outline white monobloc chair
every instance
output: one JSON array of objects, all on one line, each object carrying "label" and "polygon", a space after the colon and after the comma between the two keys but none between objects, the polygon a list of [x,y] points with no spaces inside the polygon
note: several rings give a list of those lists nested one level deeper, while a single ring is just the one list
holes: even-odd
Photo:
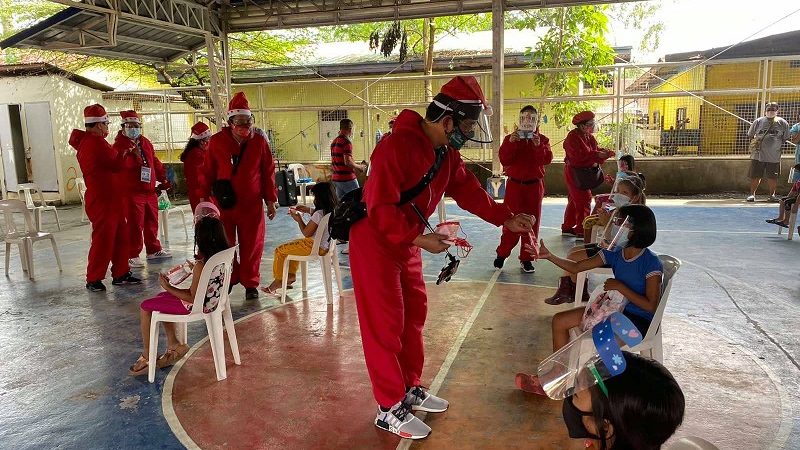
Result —
[{"label": "white monobloc chair", "polygon": [[288,170],[293,172],[296,185],[299,187],[301,196],[301,204],[305,205],[306,201],[307,189],[315,185],[317,183],[313,181],[309,182],[301,182],[298,180],[305,178],[311,178],[310,173],[303,164],[295,163],[287,165]]},{"label": "white monobloc chair", "polygon": [[[640,354],[663,363],[663,352],[661,323],[663,315],[669,296],[674,276],[681,266],[681,260],[668,255],[660,255],[659,258],[662,263],[663,271],[661,294],[660,300],[649,328],[641,343],[631,348],[626,346],[621,349]],[[574,327],[569,331],[571,340],[576,339],[581,333],[580,327]]]},{"label": "white monobloc chair", "polygon": [[[148,363],[148,379],[151,383],[155,381],[156,360],[158,341],[158,322],[173,322],[179,325],[179,333],[183,344],[187,342],[188,329],[186,325],[190,322],[205,320],[218,382],[227,377],[223,333],[223,326],[227,334],[235,364],[242,365],[232,316],[230,308],[228,290],[229,289],[234,257],[237,247],[234,246],[211,257],[205,264],[201,273],[191,312],[186,315],[178,315],[155,312],[151,316]],[[223,276],[223,282],[219,289],[219,301],[215,310],[209,313],[203,312],[206,295],[212,276],[217,266],[221,266],[221,272]]]},{"label": "white monobloc chair", "polygon": [[[795,230],[797,219],[798,205],[797,201],[792,207],[790,213],[787,232],[788,236],[787,235],[787,240],[793,240],[793,234]],[[781,235],[783,227],[778,226],[778,235]]]},{"label": "white monobloc chair", "polygon": [[[18,245],[23,271],[27,271],[30,279],[34,280],[33,243],[42,240],[50,240],[59,270],[63,271],[59,252],[55,237],[50,233],[38,231],[27,205],[22,200],[0,200],[0,211],[4,215],[6,228],[5,241],[5,272],[7,277],[9,273],[10,251],[12,245]],[[24,219],[24,229],[18,229],[14,216],[15,212],[21,214]]]},{"label": "white monobloc chair", "polygon": [[[45,200],[43,194],[35,183],[23,183],[18,185],[17,190],[19,198],[25,202],[27,208],[35,213],[35,221],[37,230],[41,230],[41,225],[42,213],[46,211],[51,211],[54,213],[58,229],[61,230],[61,227],[56,207],[52,205],[48,205]],[[40,205],[37,206],[34,200],[34,194],[37,194]]]},{"label": "white monobloc chair", "polygon": [[162,239],[165,244],[169,242],[169,220],[170,214],[179,214],[182,220],[186,241],[189,241],[186,217],[187,212],[182,208],[171,205],[170,207],[164,210],[159,210],[159,225],[161,229],[161,233]]},{"label": "white monobloc chair", "polygon": [[78,192],[81,201],[82,207],[82,211],[81,222],[85,222],[88,221],[88,217],[86,211],[85,194],[87,190],[86,184],[84,178],[76,178],[75,182],[76,184],[76,188]]},{"label": "white monobloc chair", "polygon": [[720,450],[717,446],[701,438],[693,436],[685,437],[678,440],[669,446],[666,450]]},{"label": "white monobloc chair", "polygon": [[323,255],[319,254],[322,238],[327,230],[330,217],[330,213],[324,216],[320,222],[316,231],[312,248],[309,256],[288,255],[283,266],[281,303],[285,303],[286,299],[289,267],[290,261],[300,261],[301,283],[303,293],[307,292],[307,263],[310,261],[320,261],[322,266],[323,283],[325,288],[327,303],[332,305],[333,299],[331,273],[331,269],[333,269],[339,294],[341,296],[343,289],[338,257],[338,253],[332,244],[327,253]]},{"label": "white monobloc chair", "polygon": [[584,290],[584,286],[588,283],[588,275],[593,274],[600,275],[608,277],[613,277],[613,272],[611,268],[602,267],[580,272],[576,276],[575,303],[579,304],[582,300],[582,294]]}]

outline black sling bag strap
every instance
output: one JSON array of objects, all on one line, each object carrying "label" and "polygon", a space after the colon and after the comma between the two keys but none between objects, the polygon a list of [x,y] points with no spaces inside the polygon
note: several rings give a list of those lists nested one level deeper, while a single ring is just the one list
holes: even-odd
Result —
[{"label": "black sling bag strap", "polygon": [[398,205],[402,205],[411,201],[425,189],[432,181],[440,169],[446,155],[447,147],[443,146],[434,150],[436,154],[434,162],[432,166],[423,177],[419,183],[410,189],[401,193],[400,200]]}]

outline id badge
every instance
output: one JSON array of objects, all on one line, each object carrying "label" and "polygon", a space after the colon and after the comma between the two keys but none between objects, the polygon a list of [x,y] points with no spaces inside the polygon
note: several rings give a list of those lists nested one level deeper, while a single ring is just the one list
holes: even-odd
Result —
[{"label": "id badge", "polygon": [[152,182],[151,181],[151,170],[153,170],[149,167],[141,167],[141,174],[140,178],[141,182],[148,183]]}]

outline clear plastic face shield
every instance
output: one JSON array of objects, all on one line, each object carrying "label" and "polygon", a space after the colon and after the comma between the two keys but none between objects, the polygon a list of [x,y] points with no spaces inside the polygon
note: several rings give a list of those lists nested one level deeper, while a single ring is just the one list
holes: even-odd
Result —
[{"label": "clear plastic face shield", "polygon": [[611,192],[611,203],[604,206],[607,211],[612,211],[617,208],[628,205],[637,200],[641,193],[643,187],[641,179],[636,174],[628,173],[618,169]]},{"label": "clear plastic face shield", "polygon": [[528,110],[520,113],[519,120],[518,132],[520,139],[532,139],[539,126],[539,116],[537,112]]},{"label": "clear plastic face shield", "polygon": [[591,329],[584,332],[567,345],[545,359],[540,363],[537,372],[538,378],[545,393],[552,399],[561,400],[597,385],[607,395],[607,391],[604,381],[625,371],[626,362],[619,345],[635,346],[642,341],[642,336],[638,329],[621,313],[615,312]]},{"label": "clear plastic face shield", "polygon": [[433,121],[437,123],[448,111],[452,112],[453,130],[448,134],[448,138],[452,147],[459,150],[469,141],[479,144],[488,144],[492,143],[492,136],[490,131],[488,115],[491,115],[491,110],[487,111],[481,103],[466,103],[458,101],[450,101],[445,105],[445,98],[434,98],[433,102],[443,110],[440,116]]},{"label": "clear plastic face shield", "polygon": [[604,231],[601,247],[608,249],[609,251],[613,251],[624,248],[626,247],[629,241],[631,232],[634,230],[632,224],[629,220],[629,217],[620,218],[617,211],[615,211]]}]

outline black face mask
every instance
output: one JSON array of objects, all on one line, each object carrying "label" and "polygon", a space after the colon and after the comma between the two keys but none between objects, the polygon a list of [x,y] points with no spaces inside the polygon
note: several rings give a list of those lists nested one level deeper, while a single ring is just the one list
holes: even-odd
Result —
[{"label": "black face mask", "polygon": [[602,441],[601,437],[591,433],[589,433],[583,422],[582,418],[586,416],[592,416],[592,413],[583,412],[575,406],[572,400],[573,397],[567,397],[563,402],[562,415],[567,428],[569,437],[575,439],[592,439]]}]

